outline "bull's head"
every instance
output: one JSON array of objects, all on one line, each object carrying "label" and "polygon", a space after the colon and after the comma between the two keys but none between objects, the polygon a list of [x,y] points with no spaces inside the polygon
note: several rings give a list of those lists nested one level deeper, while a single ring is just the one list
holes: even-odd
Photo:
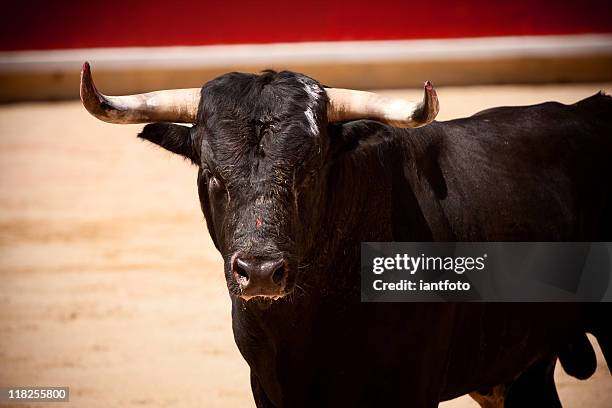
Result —
[{"label": "bull's head", "polygon": [[[437,97],[430,83],[426,83],[424,99],[418,103],[388,98],[373,93],[324,87],[314,79],[296,73],[266,71],[260,75],[237,73],[225,74],[209,82],[201,89],[167,90],[137,95],[111,97],[100,94],[94,86],[88,64],[84,63],[81,80],[81,98],[88,111],[99,119],[112,123],[133,123],[156,122],[146,125],[139,136],[187,158],[199,167],[198,186],[201,205],[211,237],[224,258],[226,280],[231,294],[247,299],[255,296],[282,297],[292,291],[298,278],[298,266],[302,258],[313,246],[316,232],[312,226],[320,225],[332,141],[328,137],[328,123],[360,119],[374,119],[397,127],[418,127],[432,122],[438,111]],[[173,124],[177,122],[194,124],[190,127]]]}]

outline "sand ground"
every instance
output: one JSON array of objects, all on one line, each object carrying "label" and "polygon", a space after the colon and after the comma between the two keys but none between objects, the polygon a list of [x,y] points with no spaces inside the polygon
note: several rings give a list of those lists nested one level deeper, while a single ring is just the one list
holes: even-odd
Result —
[{"label": "sand ground", "polygon": [[[0,386],[70,386],[71,403],[46,404],[53,407],[252,407],[247,366],[238,353],[231,333],[230,304],[224,281],[221,260],[208,236],[197,199],[194,168],[184,161],[134,138],[141,126],[104,124],[89,116],[78,102],[0,105]],[[491,106],[525,104],[554,100],[572,103],[601,89],[612,91],[612,84],[440,88],[441,120],[468,115]],[[600,367],[593,378],[582,382],[568,378],[558,367],[557,377],[560,393],[567,407],[612,407],[612,380],[599,353]],[[467,396],[441,405],[447,408],[476,406]],[[389,92],[418,98],[420,90],[400,90]]]}]

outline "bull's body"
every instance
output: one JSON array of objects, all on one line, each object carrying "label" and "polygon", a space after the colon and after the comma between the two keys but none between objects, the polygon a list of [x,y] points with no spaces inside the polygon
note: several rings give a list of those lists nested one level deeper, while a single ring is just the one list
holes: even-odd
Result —
[{"label": "bull's body", "polygon": [[317,246],[306,258],[300,279],[303,290],[286,299],[270,303],[233,298],[233,324],[236,342],[252,370],[252,386],[259,407],[368,406],[436,406],[436,402],[499,384],[511,383],[536,360],[543,361],[561,352],[564,343],[586,329],[580,310],[568,304],[361,304],[359,297],[360,278],[359,251],[361,241],[612,241],[612,103],[609,97],[597,95],[572,106],[550,103],[528,107],[490,109],[468,118],[432,124],[420,129],[398,130],[367,120],[329,127],[330,138],[345,138],[348,147],[329,168],[328,200],[320,230],[311,231],[319,237]]},{"label": "bull's body", "polygon": [[596,359],[584,333],[589,330],[596,335],[609,364],[612,360],[612,332],[604,305],[447,303],[364,304],[360,302],[360,242],[369,241],[612,241],[612,98],[599,94],[571,106],[551,103],[525,107],[491,109],[468,118],[403,130],[372,121],[351,119],[372,118],[400,126],[421,126],[431,122],[439,109],[434,89],[426,82],[423,102],[415,104],[392,100],[368,93],[328,89],[308,76],[286,71],[255,74],[227,73],[204,85],[203,89],[107,98],[96,90],[86,63],[82,73],[81,96],[87,109],[98,118],[114,123],[177,121],[195,123],[193,128],[160,122],[147,125],[140,136],[197,164],[200,202],[212,240],[224,259],[224,271],[232,302],[233,327],[237,345],[250,366],[253,392],[258,407],[434,407],[440,401],[474,391],[478,400],[505,403],[505,407],[559,407],[551,371],[557,356],[570,375],[584,379],[593,373]]}]

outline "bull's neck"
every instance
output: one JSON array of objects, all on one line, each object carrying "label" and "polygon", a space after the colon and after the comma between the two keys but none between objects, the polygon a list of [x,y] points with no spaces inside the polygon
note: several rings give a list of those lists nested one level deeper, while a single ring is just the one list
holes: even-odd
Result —
[{"label": "bull's neck", "polygon": [[396,241],[423,240],[428,238],[426,226],[420,212],[416,198],[409,180],[405,173],[409,167],[410,156],[405,152],[412,148],[411,142],[414,131],[381,128],[374,140],[370,139],[359,143],[356,148],[337,156],[329,170],[325,216],[319,232],[318,249],[322,245],[326,250],[316,252],[314,262],[320,269],[328,270],[337,284],[340,275],[354,276],[359,273],[360,253],[361,242],[374,241]]}]

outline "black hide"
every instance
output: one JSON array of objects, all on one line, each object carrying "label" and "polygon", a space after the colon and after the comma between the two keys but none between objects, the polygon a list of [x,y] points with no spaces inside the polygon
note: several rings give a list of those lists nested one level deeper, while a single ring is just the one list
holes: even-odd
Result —
[{"label": "black hide", "polygon": [[[198,185],[202,209],[213,241],[225,260],[225,273],[232,303],[233,330],[238,348],[250,366],[253,393],[258,407],[435,407],[439,401],[502,384],[508,385],[507,406],[527,406],[531,395],[540,404],[559,405],[551,375],[555,357],[563,354],[567,371],[583,378],[595,369],[590,359],[572,359],[575,351],[589,357],[590,346],[582,341],[586,330],[598,335],[605,351],[612,339],[606,319],[609,309],[601,305],[538,304],[360,304],[360,241],[612,241],[612,98],[599,94],[570,106],[557,103],[491,109],[463,119],[433,123],[420,129],[396,129],[368,120],[328,125],[326,116],[327,96],[319,83],[298,73],[269,71],[259,75],[229,73],[204,85],[198,121],[192,129],[166,124],[148,125],[140,136],[188,158],[199,166]],[[254,257],[281,256],[288,261],[287,295],[277,300],[263,298],[243,299],[230,267],[232,255],[238,253]]]}]

